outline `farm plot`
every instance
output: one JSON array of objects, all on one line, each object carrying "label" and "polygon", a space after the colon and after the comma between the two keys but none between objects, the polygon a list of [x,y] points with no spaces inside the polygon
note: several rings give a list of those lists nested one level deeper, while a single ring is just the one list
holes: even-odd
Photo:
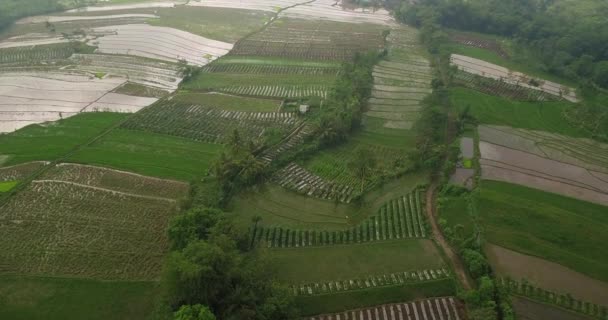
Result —
[{"label": "farm plot", "polygon": [[389,26],[397,25],[395,20],[387,10],[383,9],[371,9],[359,8],[356,10],[351,10],[341,6],[339,1],[333,0],[317,0],[288,8],[279,14],[280,17],[284,17],[315,20],[326,20],[339,22],[356,23],[365,23]]},{"label": "farm plot", "polygon": [[16,22],[18,24],[47,23],[45,22],[52,23],[69,22],[80,21],[103,20],[109,20],[130,18],[131,19],[138,19],[141,23],[148,19],[155,18],[159,18],[158,16],[150,14],[140,14],[134,13],[132,14],[122,14],[106,15],[84,16],[37,16],[24,18]]},{"label": "farm plot", "polygon": [[139,84],[168,91],[175,91],[182,79],[181,70],[176,64],[168,63],[145,58],[115,55],[85,54],[73,54],[70,59],[75,65],[75,69],[95,74],[101,72],[106,74],[118,76],[127,78],[130,82]]},{"label": "farm plot", "polygon": [[34,180],[30,186],[13,197],[4,205],[0,214],[0,228],[5,240],[0,244],[3,263],[0,272],[8,274],[89,278],[108,280],[157,280],[161,272],[163,257],[168,248],[166,229],[170,217],[178,211],[177,199],[167,198],[167,194],[161,193],[162,197],[142,195],[136,190],[126,192],[84,185],[73,182],[50,180]]},{"label": "farm plot", "polygon": [[353,310],[332,314],[321,315],[307,318],[311,320],[338,320],[342,319],[357,320],[448,320],[454,320],[465,319],[463,308],[455,298],[451,297],[443,297],[441,298],[419,300],[412,302],[383,305],[374,307]]},{"label": "farm plot", "polygon": [[450,179],[450,183],[465,187],[470,190],[473,188],[473,178],[475,174],[475,169],[472,168],[472,163],[474,156],[474,141],[472,138],[464,137],[460,139],[460,158],[456,169],[454,173]]},{"label": "farm plot", "polygon": [[484,77],[461,71],[458,71],[455,76],[456,83],[468,88],[470,88],[485,93],[515,100],[528,101],[554,101],[561,100],[560,97],[541,91],[531,89],[507,82]]},{"label": "farm plot", "polygon": [[495,126],[479,126],[482,176],[483,179],[501,181],[518,184],[604,205],[608,205],[608,157],[608,145],[603,144],[584,139],[577,139],[544,132],[535,131]]},{"label": "farm plot", "polygon": [[[374,86],[366,113],[366,117],[377,119],[382,122],[384,128],[399,129],[411,129],[418,116],[422,100],[432,91],[430,87],[431,76],[431,69],[427,60],[422,56],[412,52],[405,56],[397,54],[389,55],[389,59],[381,62],[375,66],[373,71],[374,81]],[[409,37],[410,30],[392,30],[390,34],[397,33],[389,42],[389,47],[393,47],[392,52],[397,52],[401,50],[398,46],[417,46]]]},{"label": "farm plot", "polygon": [[283,141],[277,145],[270,147],[262,152],[259,157],[265,164],[269,164],[278,157],[282,154],[305,142],[307,138],[311,136],[314,132],[314,128],[306,123],[299,127],[293,132]]},{"label": "farm plot", "polygon": [[5,167],[0,167],[0,182],[18,181],[32,174],[44,166],[48,164],[47,162],[38,161],[36,162],[31,162],[18,165],[11,166]]},{"label": "farm plot", "polygon": [[341,202],[350,203],[355,192],[354,188],[350,186],[335,184],[325,180],[319,176],[315,175],[304,168],[295,163],[291,163],[279,171],[274,178],[278,184],[285,188],[290,189],[302,194],[329,200],[336,199]]},{"label": "farm plot", "polygon": [[297,285],[292,285],[290,288],[294,295],[317,295],[335,293],[346,291],[392,286],[404,285],[416,283],[440,280],[450,278],[450,274],[446,268],[441,269],[430,269],[411,271],[407,271],[380,275],[368,276],[363,278],[334,281],[309,283]]},{"label": "farm plot", "polygon": [[144,196],[177,199],[187,194],[189,190],[188,184],[181,182],[171,180],[154,178],[117,170],[86,165],[70,163],[60,163],[50,170],[45,172],[39,179],[70,182],[75,184],[127,193],[135,193]]},{"label": "farm plot", "polygon": [[69,58],[74,52],[74,47],[72,44],[63,43],[59,44],[40,45],[24,47],[19,47],[0,49],[0,72],[11,71],[10,67],[17,67],[26,64],[32,64],[37,65],[45,63],[50,63]]},{"label": "farm plot", "polygon": [[472,47],[488,50],[495,53],[499,56],[505,59],[509,59],[509,55],[497,41],[493,39],[489,39],[477,37],[472,35],[460,33],[454,33],[450,35],[450,40],[459,44]]},{"label": "farm plot", "polygon": [[278,111],[281,106],[281,101],[277,100],[246,97],[232,95],[220,93],[210,93],[188,92],[180,92],[173,96],[172,101],[184,104],[203,104],[206,106],[228,111],[262,112],[271,112]]},{"label": "farm plot", "polygon": [[488,244],[485,249],[487,255],[494,269],[500,277],[508,277],[513,280],[517,281],[521,281],[525,280],[535,286],[560,294],[569,294],[578,299],[602,305],[606,305],[608,298],[608,283],[603,282],[580,273],[556,263],[520,253],[499,246]]},{"label": "farm plot", "polygon": [[383,49],[384,43],[383,29],[378,26],[363,24],[352,24],[346,23],[309,21],[296,19],[280,19],[275,21],[263,31],[252,36],[238,43],[230,53],[230,55],[243,56],[256,56],[279,57],[299,59],[338,61],[348,60],[352,58],[355,53]]},{"label": "farm plot", "polygon": [[535,79],[523,73],[513,71],[495,64],[490,63],[485,61],[457,54],[452,54],[450,58],[451,65],[457,66],[459,70],[469,73],[523,87],[529,89],[541,91],[567,100],[573,102],[579,101],[573,88],[567,87],[560,84],[542,79]]},{"label": "farm plot", "polygon": [[69,40],[61,36],[51,36],[43,34],[29,34],[25,35],[12,37],[0,42],[0,49],[26,47],[40,46],[45,45],[58,44],[62,43],[65,44],[69,42]]},{"label": "farm plot", "polygon": [[242,136],[253,138],[261,137],[265,130],[271,127],[290,132],[301,122],[294,113],[272,112],[247,112],[219,110],[215,108],[195,105],[185,105],[174,103],[159,103],[137,114],[122,125],[123,129],[138,130],[182,137],[198,141],[213,143],[224,143],[234,130],[238,130]]},{"label": "farm plot", "polygon": [[91,43],[97,46],[100,53],[123,54],[152,58],[172,62],[177,62],[184,60],[190,64],[202,66],[228,53],[232,48],[232,44],[209,39],[190,33],[172,28],[151,26],[142,24],[133,24],[96,28],[92,29],[93,34],[100,37]]},{"label": "farm plot", "polygon": [[426,224],[424,220],[424,197],[420,195],[423,192],[419,189],[409,194],[393,199],[386,203],[378,210],[377,215],[369,217],[356,226],[345,230],[334,231],[312,230],[299,230],[274,226],[258,226],[251,229],[252,241],[271,248],[307,247],[316,246],[326,246],[361,243],[377,241],[410,238],[427,238]]},{"label": "farm plot", "polygon": [[63,73],[12,73],[0,74],[0,132],[10,132],[31,124],[57,120],[75,115],[92,104],[123,83],[124,79],[110,78],[98,79],[72,73]]},{"label": "farm plot", "polygon": [[93,12],[112,11],[133,9],[154,8],[172,8],[179,4],[183,4],[185,1],[158,1],[156,2],[145,2],[141,3],[121,4],[117,4],[102,6],[90,6],[69,10],[65,13],[74,13]]}]

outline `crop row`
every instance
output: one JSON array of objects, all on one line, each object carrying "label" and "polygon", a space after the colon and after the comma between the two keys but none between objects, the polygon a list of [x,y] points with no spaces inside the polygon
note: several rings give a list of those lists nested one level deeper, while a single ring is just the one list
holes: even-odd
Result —
[{"label": "crop row", "polygon": [[70,44],[63,43],[59,44],[44,45],[32,47],[24,47],[6,48],[0,49],[0,63],[22,63],[39,64],[43,61],[57,60],[66,59],[74,53],[74,47]]},{"label": "crop row", "polygon": [[427,236],[423,205],[420,194],[422,190],[417,190],[407,195],[390,201],[379,209],[377,216],[371,216],[355,227],[345,230],[337,231],[295,230],[279,227],[260,227],[252,228],[251,234],[253,242],[264,243],[269,247],[297,247],[320,246],[367,242],[385,240],[407,238],[422,238]]},{"label": "crop row", "polygon": [[561,99],[557,96],[549,94],[542,91],[530,89],[506,82],[483,77],[464,72],[457,72],[455,78],[457,83],[466,87],[485,93],[510,99],[526,101],[554,101]]},{"label": "crop row", "polygon": [[353,186],[335,184],[325,180],[322,178],[313,174],[304,168],[295,163],[291,163],[276,174],[275,179],[281,186],[295,191],[299,193],[328,200],[337,199],[342,202],[350,203],[355,190]]},{"label": "crop row", "polygon": [[325,60],[332,61],[336,60],[340,61],[350,59],[357,53],[374,49],[379,50],[379,48],[361,43],[354,42],[351,44],[343,44],[341,45],[329,43],[301,43],[279,42],[266,42],[251,40],[246,40],[238,43],[229,55],[246,56],[261,56],[282,57],[302,59],[321,60]]},{"label": "crop row", "polygon": [[307,75],[336,75],[339,69],[332,67],[319,67],[297,66],[282,65],[262,64],[239,64],[237,63],[223,64],[213,63],[215,64],[210,64],[202,68],[202,72],[243,73],[266,74],[284,74]]},{"label": "crop row", "polygon": [[431,269],[429,270],[423,270],[394,273],[377,276],[371,276],[363,278],[337,281],[320,282],[308,283],[290,287],[294,295],[314,295],[332,293],[354,290],[373,288],[377,287],[401,285],[420,282],[446,279],[451,276],[446,269]]},{"label": "crop row", "polygon": [[196,105],[185,105],[174,103],[158,103],[138,113],[121,126],[126,129],[149,131],[157,133],[177,136],[210,143],[225,143],[227,138],[234,130],[238,130],[243,136],[254,138],[261,136],[267,128],[279,128],[290,132],[301,122],[293,113],[271,112],[266,113],[258,112],[250,112],[228,111]]},{"label": "crop row", "polygon": [[329,90],[327,86],[322,85],[318,86],[310,86],[306,85],[296,86],[272,85],[270,86],[232,86],[219,88],[216,90],[223,92],[240,95],[275,98],[289,98],[312,97],[326,97]]}]

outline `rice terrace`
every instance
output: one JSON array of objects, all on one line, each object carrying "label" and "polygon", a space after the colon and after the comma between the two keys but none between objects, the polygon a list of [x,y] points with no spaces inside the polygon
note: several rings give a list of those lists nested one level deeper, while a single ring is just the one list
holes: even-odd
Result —
[{"label": "rice terrace", "polygon": [[15,320],[547,320],[608,320],[608,45],[608,2],[595,0],[0,0],[0,319]]}]

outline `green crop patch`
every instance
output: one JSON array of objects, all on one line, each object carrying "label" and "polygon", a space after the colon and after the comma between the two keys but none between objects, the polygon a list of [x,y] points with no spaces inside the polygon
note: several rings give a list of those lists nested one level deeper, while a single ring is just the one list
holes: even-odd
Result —
[{"label": "green crop patch", "polygon": [[8,181],[4,182],[0,182],[0,193],[3,192],[7,192],[13,189],[19,182],[20,181]]},{"label": "green crop patch", "polygon": [[31,161],[46,160],[48,161],[57,159],[80,145],[84,144],[110,127],[124,119],[128,115],[116,113],[81,113],[70,118],[48,123],[27,126],[15,132],[4,135],[0,135],[0,154],[9,155],[9,160],[3,165],[12,165]]},{"label": "green crop patch", "polygon": [[198,142],[178,137],[148,132],[116,129],[106,136],[78,152],[67,160],[74,162],[104,166],[138,173],[151,176],[189,181],[204,175],[210,167],[210,165],[224,148],[220,145]]},{"label": "green crop patch", "polygon": [[604,281],[608,281],[608,250],[605,244],[608,239],[608,235],[605,231],[608,226],[607,208],[602,206],[538,190],[501,182],[482,181],[479,199],[479,209],[486,232],[489,241],[510,249],[556,262],[582,273]]},{"label": "green crop patch", "polygon": [[179,92],[178,94],[173,97],[172,101],[178,102],[183,104],[188,103],[206,106],[229,111],[258,112],[273,112],[278,111],[281,101],[275,100],[236,96],[227,94],[213,93],[180,92]]}]

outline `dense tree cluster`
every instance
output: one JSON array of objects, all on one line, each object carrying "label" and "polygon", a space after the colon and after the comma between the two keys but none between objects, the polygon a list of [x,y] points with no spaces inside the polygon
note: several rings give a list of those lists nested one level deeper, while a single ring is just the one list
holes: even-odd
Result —
[{"label": "dense tree cluster", "polygon": [[9,26],[15,21],[24,17],[43,14],[63,10],[69,8],[73,8],[87,5],[95,2],[95,0],[70,0],[66,1],[58,0],[2,0],[0,3],[0,30],[1,30]]},{"label": "dense tree cluster", "polygon": [[[397,14],[401,20],[421,27],[424,19],[431,17],[442,26],[457,29],[506,36],[517,40],[535,51],[544,63],[547,70],[566,77],[590,80],[603,87],[608,87],[608,19],[602,18],[598,11],[599,18],[582,17],[571,10],[565,11],[557,9],[553,6],[556,0],[423,0],[414,5],[405,4]],[[608,3],[601,4],[601,0],[596,1],[601,11],[608,12]],[[586,1],[584,5],[589,5],[590,1]]]}]

